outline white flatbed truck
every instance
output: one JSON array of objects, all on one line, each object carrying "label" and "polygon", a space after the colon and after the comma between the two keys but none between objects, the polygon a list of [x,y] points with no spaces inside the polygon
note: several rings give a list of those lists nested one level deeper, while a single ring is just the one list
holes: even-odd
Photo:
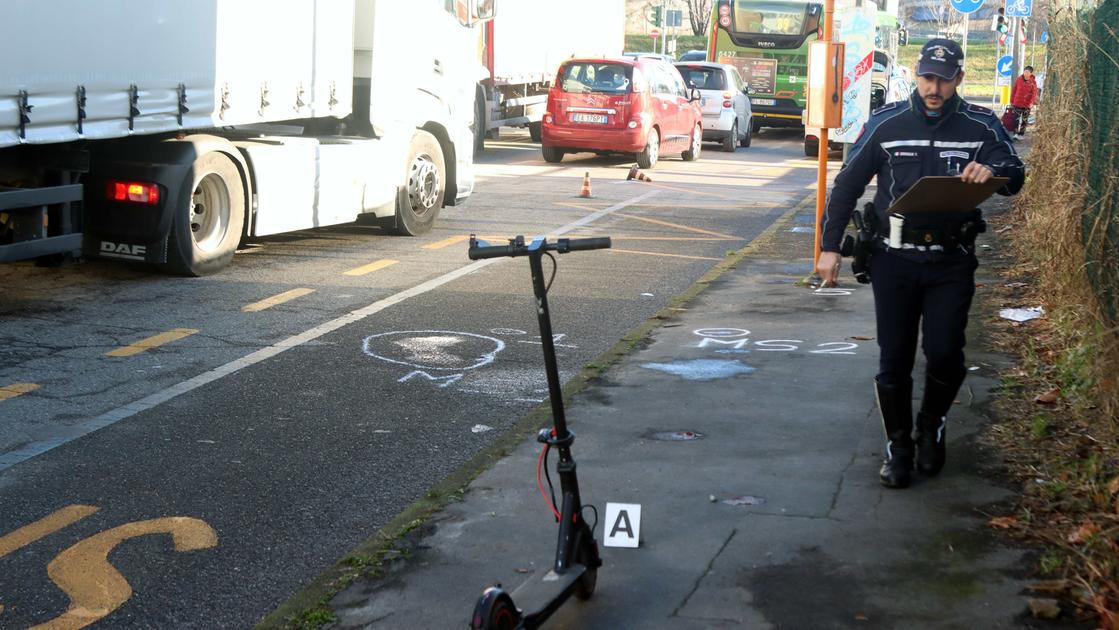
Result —
[{"label": "white flatbed truck", "polygon": [[474,187],[472,148],[477,74],[478,27],[493,17],[494,0],[289,0],[119,0],[83,3],[74,0],[12,0],[7,7],[0,65],[0,262],[79,253],[153,264],[172,273],[201,276],[224,268],[243,239],[360,220],[372,221],[403,235],[428,232],[442,207],[464,202]]}]

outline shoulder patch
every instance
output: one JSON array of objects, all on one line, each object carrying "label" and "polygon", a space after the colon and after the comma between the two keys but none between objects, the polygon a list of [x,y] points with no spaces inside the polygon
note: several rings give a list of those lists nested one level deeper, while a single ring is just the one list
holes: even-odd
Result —
[{"label": "shoulder patch", "polygon": [[905,101],[894,101],[886,104],[874,110],[873,110],[872,114],[877,114],[889,111],[895,109],[901,105],[908,103]]},{"label": "shoulder patch", "polygon": [[967,110],[971,112],[988,115],[994,115],[994,112],[989,108],[974,104],[968,103]]}]

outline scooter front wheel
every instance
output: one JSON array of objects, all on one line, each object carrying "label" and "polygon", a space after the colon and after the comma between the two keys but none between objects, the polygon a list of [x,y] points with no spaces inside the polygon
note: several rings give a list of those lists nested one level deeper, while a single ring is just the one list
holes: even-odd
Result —
[{"label": "scooter front wheel", "polygon": [[477,603],[471,621],[471,630],[513,630],[518,627],[521,622],[521,614],[514,605],[510,596],[498,587],[491,587],[485,591]]}]

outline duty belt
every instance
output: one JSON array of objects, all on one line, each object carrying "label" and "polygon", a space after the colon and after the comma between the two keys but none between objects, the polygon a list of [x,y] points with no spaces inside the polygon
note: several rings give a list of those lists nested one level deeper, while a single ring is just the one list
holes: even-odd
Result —
[{"label": "duty belt", "polygon": [[[977,209],[973,216],[963,223],[950,223],[942,227],[932,228],[916,228],[907,226],[902,228],[902,249],[911,249],[921,251],[950,251],[962,246],[966,248],[972,247],[978,234],[986,231],[986,222],[981,218],[981,214]],[[888,245],[888,235],[879,234],[879,238],[883,244]]]}]

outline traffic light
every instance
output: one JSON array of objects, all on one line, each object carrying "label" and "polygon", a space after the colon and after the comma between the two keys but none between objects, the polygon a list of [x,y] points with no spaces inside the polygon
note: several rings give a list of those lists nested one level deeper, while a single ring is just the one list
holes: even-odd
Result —
[{"label": "traffic light", "polygon": [[1004,34],[1008,33],[1008,25],[1007,21],[1005,17],[1005,13],[1003,8],[999,8],[998,11],[996,26],[996,30],[1000,33]]},{"label": "traffic light", "polygon": [[658,27],[662,25],[662,6],[653,6],[652,9],[652,23]]}]

